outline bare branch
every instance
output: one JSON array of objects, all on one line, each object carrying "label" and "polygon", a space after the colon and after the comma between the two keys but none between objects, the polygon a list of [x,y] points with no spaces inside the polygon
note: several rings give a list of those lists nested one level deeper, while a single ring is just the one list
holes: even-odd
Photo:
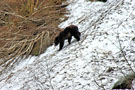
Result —
[{"label": "bare branch", "polygon": [[100,86],[96,80],[93,81],[97,84],[97,86],[103,89],[104,90],[106,89],[101,85]]}]

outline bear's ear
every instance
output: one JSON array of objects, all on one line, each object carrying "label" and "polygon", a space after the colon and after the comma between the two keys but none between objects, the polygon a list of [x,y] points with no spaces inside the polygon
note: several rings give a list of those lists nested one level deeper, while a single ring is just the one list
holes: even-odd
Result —
[{"label": "bear's ear", "polygon": [[59,43],[59,39],[58,35],[55,39],[54,44],[55,42],[55,45],[56,47]]}]

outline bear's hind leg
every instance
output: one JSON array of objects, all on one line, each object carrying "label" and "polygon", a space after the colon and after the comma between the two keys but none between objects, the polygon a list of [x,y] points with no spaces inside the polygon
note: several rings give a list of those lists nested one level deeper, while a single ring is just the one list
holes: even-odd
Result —
[{"label": "bear's hind leg", "polygon": [[78,34],[79,35],[74,35],[74,37],[78,40],[76,41],[80,41],[80,35]]},{"label": "bear's hind leg", "polygon": [[71,41],[72,37],[68,38],[68,43],[71,44]]}]

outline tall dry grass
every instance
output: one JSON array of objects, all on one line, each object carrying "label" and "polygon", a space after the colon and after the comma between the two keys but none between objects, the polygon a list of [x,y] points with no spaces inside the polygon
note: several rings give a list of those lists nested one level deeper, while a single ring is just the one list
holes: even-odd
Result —
[{"label": "tall dry grass", "polygon": [[18,4],[18,9],[17,10],[18,14],[28,17],[29,16],[36,10],[39,4],[39,0],[16,0],[17,6]]},{"label": "tall dry grass", "polygon": [[[60,20],[59,18],[64,17],[64,13],[66,13],[64,7],[67,5],[61,5],[61,4],[63,0],[4,0],[0,5],[4,5],[0,7],[0,19],[3,23],[4,21],[4,25],[0,25],[0,50],[0,58],[2,58],[4,59],[0,61],[0,66],[4,67],[2,69],[1,67],[0,74],[2,74],[8,68],[12,68],[10,67],[14,66],[14,63],[18,62],[18,58],[21,57],[26,57],[30,55],[39,55],[45,51],[48,46],[52,44],[54,39],[56,35],[59,31],[59,28],[57,27],[61,21]],[[3,17],[2,19],[1,17],[2,15]],[[5,5],[6,2],[6,7]]]}]

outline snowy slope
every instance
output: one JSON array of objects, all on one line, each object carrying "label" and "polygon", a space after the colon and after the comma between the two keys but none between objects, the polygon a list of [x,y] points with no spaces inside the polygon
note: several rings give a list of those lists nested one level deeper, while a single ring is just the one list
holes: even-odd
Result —
[{"label": "snowy slope", "polygon": [[[9,73],[3,74],[0,78],[0,90],[100,90],[104,89],[106,90],[110,90],[115,82],[124,74],[127,74],[132,71],[128,64],[129,63],[134,71],[135,71],[135,43],[134,39],[135,35],[135,0],[108,0],[108,3],[96,2],[92,3],[87,0],[69,0],[70,5],[66,9],[71,13],[68,15],[69,19],[59,25],[59,27],[64,28],[69,25],[73,24],[78,26],[79,30],[82,34],[81,37],[81,41],[77,42],[74,38],[71,45],[65,44],[64,48],[60,52],[57,51],[59,47],[50,46],[45,53],[38,57],[34,57],[24,60],[11,71]],[[122,51],[128,62],[128,63],[123,56]]]}]

